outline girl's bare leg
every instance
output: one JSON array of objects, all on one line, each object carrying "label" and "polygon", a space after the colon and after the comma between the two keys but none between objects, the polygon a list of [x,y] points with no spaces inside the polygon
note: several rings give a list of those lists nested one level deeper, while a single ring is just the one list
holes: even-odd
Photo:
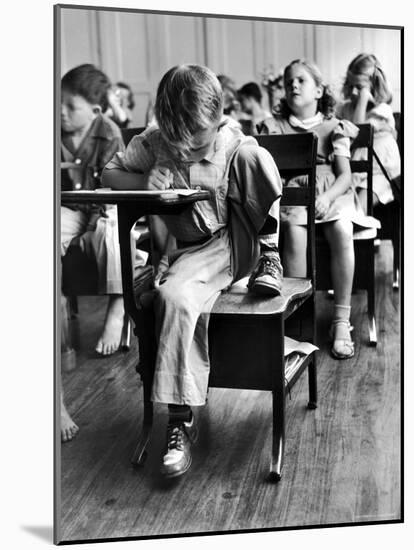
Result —
[{"label": "girl's bare leg", "polygon": [[353,239],[353,226],[351,221],[347,220],[338,220],[323,225],[325,236],[329,243],[331,254],[331,274],[333,283],[335,304],[334,309],[334,314],[332,326],[332,333],[333,343],[332,352],[335,357],[342,358],[351,357],[354,352],[353,345],[350,334],[350,324],[351,298],[355,263]]},{"label": "girl's bare leg", "polygon": [[284,236],[284,244],[283,263],[284,273],[286,277],[306,277],[306,260],[307,238],[307,231],[306,226],[304,226],[286,224],[283,226]]}]

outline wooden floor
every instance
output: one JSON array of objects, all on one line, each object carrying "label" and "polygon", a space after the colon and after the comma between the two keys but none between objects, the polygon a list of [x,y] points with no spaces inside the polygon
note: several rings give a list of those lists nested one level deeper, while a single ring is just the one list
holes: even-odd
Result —
[{"label": "wooden floor", "polygon": [[74,441],[62,445],[61,508],[61,539],[67,541],[119,537],[223,531],[400,519],[400,343],[399,294],[391,289],[391,244],[384,242],[377,256],[377,324],[379,340],[377,349],[369,347],[365,294],[354,294],[352,306],[356,352],[353,359],[343,362],[330,359],[327,335],[332,301],[323,293],[318,293],[318,332],[320,349],[318,366],[319,406],[315,411],[307,410],[307,375],[303,376],[293,389],[287,408],[287,436],[283,477],[277,486],[266,482],[270,461],[271,399],[267,393],[210,389],[208,405],[196,411],[201,432],[198,444],[194,447],[192,468],[186,476],[173,482],[160,479],[158,469],[165,433],[166,414],[163,406],[156,406],[155,429],[144,468],[135,471],[129,463],[140,424],[142,409],[140,383],[133,369],[137,359],[136,344],[128,354],[119,354],[109,359],[96,359],[90,351],[98,335],[105,303],[101,297],[81,301],[80,346],[77,371],[62,376],[68,407],[80,427],[80,433]]}]

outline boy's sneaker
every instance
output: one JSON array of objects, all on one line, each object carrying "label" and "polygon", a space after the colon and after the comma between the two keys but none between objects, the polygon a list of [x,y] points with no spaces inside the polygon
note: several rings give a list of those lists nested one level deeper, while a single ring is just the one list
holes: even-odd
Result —
[{"label": "boy's sneaker", "polygon": [[195,442],[197,438],[197,428],[193,414],[190,422],[174,421],[169,423],[167,429],[167,438],[166,451],[163,457],[163,461],[161,467],[161,474],[169,478],[177,477],[183,474],[190,468],[192,460],[191,453],[191,444]]},{"label": "boy's sneaker", "polygon": [[278,252],[268,252],[263,254],[262,254],[256,267],[249,278],[248,287],[252,292],[259,294],[276,296],[281,295],[283,275],[283,270]]}]

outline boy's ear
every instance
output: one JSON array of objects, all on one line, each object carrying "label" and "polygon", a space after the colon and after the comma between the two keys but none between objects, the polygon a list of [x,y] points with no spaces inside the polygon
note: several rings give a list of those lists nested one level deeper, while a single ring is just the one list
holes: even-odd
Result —
[{"label": "boy's ear", "polygon": [[93,106],[93,110],[94,114],[100,114],[102,113],[102,109],[100,105],[96,104]]}]

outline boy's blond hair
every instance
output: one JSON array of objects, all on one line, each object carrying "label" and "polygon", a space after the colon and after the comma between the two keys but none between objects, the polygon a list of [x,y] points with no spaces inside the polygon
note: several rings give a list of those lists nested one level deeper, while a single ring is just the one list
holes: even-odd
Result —
[{"label": "boy's blond hair", "polygon": [[185,156],[191,147],[193,137],[196,133],[219,125],[223,112],[223,95],[221,86],[216,76],[209,68],[200,65],[186,64],[171,68],[162,78],[158,87],[155,108],[155,114],[157,122],[163,136],[176,151],[179,156]]}]

